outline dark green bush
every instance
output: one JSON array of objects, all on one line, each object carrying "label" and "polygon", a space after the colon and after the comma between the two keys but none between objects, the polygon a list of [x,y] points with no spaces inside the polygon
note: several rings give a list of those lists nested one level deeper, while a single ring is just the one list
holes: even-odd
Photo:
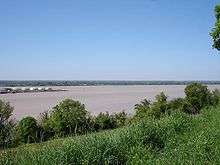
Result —
[{"label": "dark green bush", "polygon": [[112,115],[109,115],[109,113],[100,113],[97,117],[95,116],[93,117],[89,115],[84,106],[80,102],[68,99],[66,99],[53,108],[53,112],[45,112],[41,114],[39,122],[41,127],[40,132],[40,140],[43,141],[47,140],[55,136],[62,136],[74,134],[82,134],[95,131],[107,129],[111,129],[125,125],[127,118],[127,114],[124,112],[116,113]]},{"label": "dark green bush", "polygon": [[94,126],[95,130],[99,130],[112,129],[117,127],[117,124],[113,116],[111,115],[107,112],[106,113],[102,113],[98,114],[99,115],[95,117],[94,122]]},{"label": "dark green bush", "polygon": [[210,91],[208,90],[207,86],[197,83],[191,83],[193,84],[187,85],[187,87],[185,89],[186,98],[187,104],[191,106],[192,113],[199,113],[201,109],[202,108],[206,106],[211,105],[212,101],[212,95]]},{"label": "dark green bush", "polygon": [[14,122],[10,118],[13,112],[14,108],[10,106],[9,102],[5,102],[1,100],[0,101],[0,148],[4,148],[10,146],[12,142],[13,136]]},{"label": "dark green bush", "polygon": [[40,114],[39,123],[40,130],[39,134],[40,138],[40,141],[45,141],[49,139],[54,136],[55,133],[54,132],[52,127],[51,126],[49,118],[49,112],[47,111],[45,112],[44,112]]},{"label": "dark green bush", "polygon": [[147,116],[148,116],[148,114],[150,110],[150,105],[151,105],[149,100],[145,99],[144,100],[140,102],[141,103],[135,105],[135,109],[134,107],[135,113],[134,118],[143,118]]},{"label": "dark green bush", "polygon": [[168,106],[171,111],[175,111],[181,109],[184,103],[185,103],[185,99],[183,98],[176,98],[174,99],[170,101],[169,100]]},{"label": "dark green bush", "polygon": [[126,123],[128,118],[127,114],[123,111],[122,112],[116,113],[112,115],[114,120],[116,123],[116,127],[121,127],[125,125],[126,125]]},{"label": "dark green bush", "polygon": [[89,126],[88,125],[87,121],[88,117],[88,113],[85,108],[85,106],[78,101],[75,101],[71,99],[66,99],[54,107],[52,111],[49,115],[48,120],[49,120],[47,124],[47,122],[44,122],[45,125],[43,126],[46,127],[48,129],[52,129],[54,133],[58,136],[63,136],[73,134],[80,134],[85,133],[88,129]]},{"label": "dark green bush", "polygon": [[39,129],[36,119],[32,117],[26,117],[22,119],[18,124],[16,129],[18,138],[19,141],[23,143],[28,143],[39,142]]},{"label": "dark green bush", "polygon": [[159,118],[163,115],[168,112],[168,106],[167,97],[162,91],[160,94],[156,95],[156,101],[153,103],[152,103],[150,111],[150,116],[154,117],[155,118]]},{"label": "dark green bush", "polygon": [[167,97],[162,91],[160,94],[156,95],[155,100],[156,101],[151,104],[147,99],[143,100],[140,104],[136,104],[135,107],[135,113],[133,121],[134,120],[139,120],[143,118],[151,117],[155,118],[159,118],[163,115],[168,112],[168,106]]}]

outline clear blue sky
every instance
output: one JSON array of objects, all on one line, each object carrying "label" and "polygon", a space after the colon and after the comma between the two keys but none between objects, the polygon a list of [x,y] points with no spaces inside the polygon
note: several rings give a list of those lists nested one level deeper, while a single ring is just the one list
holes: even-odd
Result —
[{"label": "clear blue sky", "polygon": [[1,1],[0,10],[0,79],[25,80],[36,79],[47,80],[51,79],[56,80],[167,80],[220,80],[220,54],[211,48],[211,40],[209,36],[209,32],[214,23],[213,7],[220,2],[216,0],[7,0]]}]

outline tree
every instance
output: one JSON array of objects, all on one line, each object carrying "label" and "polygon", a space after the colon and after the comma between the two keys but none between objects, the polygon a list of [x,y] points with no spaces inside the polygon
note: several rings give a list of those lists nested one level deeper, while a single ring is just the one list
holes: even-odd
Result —
[{"label": "tree", "polygon": [[13,112],[14,108],[10,106],[10,103],[9,102],[5,102],[1,100],[0,101],[0,125],[5,124],[3,123],[7,123]]},{"label": "tree", "polygon": [[168,106],[167,97],[164,93],[164,92],[159,93],[161,94],[156,95],[155,99],[157,100],[151,105],[151,110],[150,115],[156,118],[160,118],[163,115],[168,112]]},{"label": "tree", "polygon": [[38,120],[40,129],[39,131],[40,141],[45,141],[54,136],[54,132],[50,125],[50,120],[49,120],[50,118],[49,113],[50,112],[46,111],[42,113],[41,113]]},{"label": "tree", "polygon": [[147,114],[148,116],[148,113],[150,109],[150,100],[145,99],[143,100],[138,104],[136,104],[134,108],[135,110],[135,118],[139,118],[137,119],[141,118],[144,118]]},{"label": "tree", "polygon": [[134,107],[135,110],[144,109],[148,109],[150,105],[150,101],[146,99],[142,100],[139,104],[135,104],[135,109]]},{"label": "tree", "polygon": [[71,99],[66,99],[64,100],[54,107],[49,117],[50,128],[52,128],[56,135],[61,136],[70,134],[75,133],[82,133],[86,131],[88,127],[87,118],[88,120],[88,113],[85,108],[84,104],[82,104],[78,101],[75,101]]},{"label": "tree", "polygon": [[212,44],[213,48],[214,48],[218,50],[220,50],[220,5],[217,5],[215,8],[215,14],[216,20],[215,25],[210,34],[212,38],[213,42],[213,46]]},{"label": "tree", "polygon": [[194,113],[198,113],[201,109],[202,108],[206,106],[211,105],[212,99],[212,95],[210,91],[208,90],[207,86],[203,85],[199,83],[193,83],[189,85],[188,84],[186,88],[185,89],[186,100],[187,102],[187,106],[190,105],[193,110]]},{"label": "tree", "polygon": [[160,118],[161,115],[166,113],[168,109],[167,96],[163,93],[165,92],[161,92],[161,93],[155,96],[155,102],[152,103],[152,104],[146,99],[143,100],[140,104],[136,104],[135,107],[136,112],[134,118],[135,119],[139,120],[140,119],[145,118],[150,116],[156,118]]},{"label": "tree", "polygon": [[95,130],[100,130],[111,129],[116,128],[117,124],[112,115],[111,116],[108,112],[104,113],[101,112],[98,116],[95,117],[94,126]]},{"label": "tree", "polygon": [[122,112],[116,113],[112,115],[116,123],[116,127],[121,127],[125,125],[127,121],[128,117],[126,113],[123,111]]},{"label": "tree", "polygon": [[17,133],[17,135],[20,142],[27,143],[31,143],[36,142],[40,141],[39,140],[38,132],[39,133],[37,122],[35,118],[31,117],[24,117],[18,124],[17,129],[16,127]]},{"label": "tree", "polygon": [[10,145],[11,142],[13,137],[12,138],[14,124],[12,119],[9,118],[13,115],[12,114],[14,109],[10,104],[9,102],[5,102],[1,100],[0,101],[0,148],[6,147]]}]

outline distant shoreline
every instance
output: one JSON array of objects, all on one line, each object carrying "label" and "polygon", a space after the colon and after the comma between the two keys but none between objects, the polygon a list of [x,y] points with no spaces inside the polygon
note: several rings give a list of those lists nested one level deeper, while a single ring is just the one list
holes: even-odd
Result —
[{"label": "distant shoreline", "polygon": [[209,80],[199,81],[201,80],[195,81],[158,81],[160,80],[152,81],[116,81],[118,80],[112,81],[106,81],[102,80],[92,81],[81,81],[77,80],[73,81],[67,80],[60,81],[52,80],[23,80],[19,81],[15,80],[0,80],[0,87],[31,87],[36,86],[40,87],[45,86],[99,86],[126,85],[124,86],[129,85],[186,85],[191,83],[196,82],[208,85],[219,85],[220,83],[220,81],[213,81]]}]

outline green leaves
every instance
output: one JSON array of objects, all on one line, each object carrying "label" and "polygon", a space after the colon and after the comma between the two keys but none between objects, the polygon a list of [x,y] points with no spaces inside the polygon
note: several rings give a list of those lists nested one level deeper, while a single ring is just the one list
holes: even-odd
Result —
[{"label": "green leaves", "polygon": [[14,124],[12,120],[10,118],[13,112],[14,108],[10,106],[9,102],[5,102],[1,100],[0,101],[0,148],[5,148],[3,147],[9,146],[10,142],[11,144],[12,138],[13,126]]},{"label": "green leaves", "polygon": [[76,133],[82,133],[86,128],[87,118],[88,113],[85,109],[85,106],[79,102],[70,99],[66,99],[53,108],[53,110],[49,116],[49,122],[51,127],[58,136],[59,136]]},{"label": "green leaves", "polygon": [[217,5],[215,8],[215,13],[216,21],[215,25],[210,34],[212,38],[213,42],[213,43],[212,47],[218,50],[220,50],[220,5]]},{"label": "green leaves", "polygon": [[38,125],[36,119],[35,119],[32,117],[26,117],[24,118],[18,123],[17,130],[19,141],[24,142],[22,143],[27,143],[38,142]]}]

